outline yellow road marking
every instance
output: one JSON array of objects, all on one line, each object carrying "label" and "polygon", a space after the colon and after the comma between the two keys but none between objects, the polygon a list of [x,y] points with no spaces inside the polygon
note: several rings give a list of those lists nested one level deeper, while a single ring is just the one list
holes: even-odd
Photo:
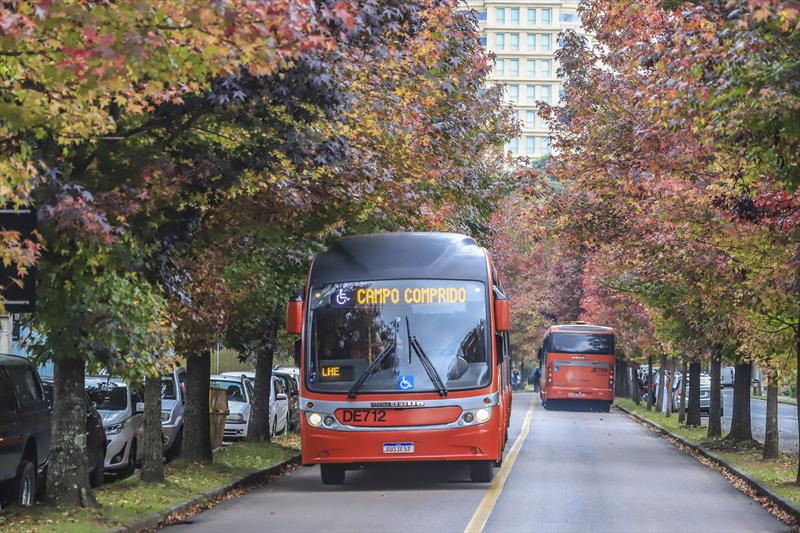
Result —
[{"label": "yellow road marking", "polygon": [[493,481],[489,489],[477,508],[470,521],[465,529],[465,533],[481,533],[503,489],[508,476],[512,467],[529,432],[531,426],[535,404],[536,396],[533,396],[519,435],[504,460],[502,466]]}]

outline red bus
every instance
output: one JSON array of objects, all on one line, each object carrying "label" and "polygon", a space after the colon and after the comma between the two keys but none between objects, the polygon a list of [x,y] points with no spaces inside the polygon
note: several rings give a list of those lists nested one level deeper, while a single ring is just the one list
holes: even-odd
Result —
[{"label": "red bus", "polygon": [[609,410],[614,398],[615,338],[613,328],[580,323],[556,325],[550,327],[539,350],[541,372],[540,393],[542,404],[546,409],[557,401],[566,400],[589,400],[597,402],[605,411]]},{"label": "red bus", "polygon": [[389,233],[349,237],[339,240],[314,258],[303,294],[290,302],[287,312],[287,332],[300,336],[295,352],[301,371],[300,387],[302,462],[306,465],[321,464],[321,477],[324,484],[343,483],[346,471],[372,463],[407,461],[468,461],[472,481],[490,482],[506,443],[511,401],[509,339],[509,308],[488,252],[468,236],[444,233]]}]

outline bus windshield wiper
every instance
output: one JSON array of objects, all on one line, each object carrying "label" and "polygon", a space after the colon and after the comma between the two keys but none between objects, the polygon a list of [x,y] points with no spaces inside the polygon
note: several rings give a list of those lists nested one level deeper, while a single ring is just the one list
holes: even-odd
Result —
[{"label": "bus windshield wiper", "polygon": [[410,348],[412,348],[417,355],[440,396],[446,396],[448,392],[445,385],[430,359],[424,351],[416,336],[411,335],[408,317],[406,317],[406,323]]},{"label": "bus windshield wiper", "polygon": [[388,359],[388,357],[396,351],[396,342],[393,341],[386,347],[372,363],[362,374],[356,382],[351,388],[348,393],[348,398],[353,400],[369,378],[379,371],[384,362]]}]

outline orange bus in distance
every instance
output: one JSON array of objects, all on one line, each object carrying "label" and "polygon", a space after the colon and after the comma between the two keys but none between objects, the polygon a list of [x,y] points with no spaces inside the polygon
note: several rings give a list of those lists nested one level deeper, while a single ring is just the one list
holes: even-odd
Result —
[{"label": "orange bus in distance", "polygon": [[603,410],[609,411],[614,398],[615,336],[613,328],[588,324],[582,322],[550,327],[539,350],[539,356],[541,373],[540,394],[542,405],[547,409],[557,401],[568,400],[580,400],[596,402]]}]

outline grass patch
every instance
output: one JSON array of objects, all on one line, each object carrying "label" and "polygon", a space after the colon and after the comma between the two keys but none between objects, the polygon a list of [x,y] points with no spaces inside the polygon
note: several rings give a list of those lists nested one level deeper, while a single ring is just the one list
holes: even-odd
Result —
[{"label": "grass patch", "polygon": [[27,509],[9,508],[0,515],[0,529],[5,533],[50,532],[79,533],[101,531],[132,522],[156,511],[170,507],[205,491],[222,486],[255,469],[267,467],[285,460],[299,452],[299,435],[278,436],[273,443],[234,443],[214,453],[214,462],[209,465],[201,465],[177,460],[165,466],[167,479],[164,483],[146,484],[141,482],[137,473],[127,479],[107,484],[94,492],[102,508],[94,510],[80,510],[61,511],[39,504]]},{"label": "grass patch", "polygon": [[707,428],[688,428],[679,424],[677,414],[667,417],[662,413],[647,410],[645,406],[636,406],[633,401],[623,398],[616,398],[615,403],[647,419],[657,423],[694,444],[702,447],[736,468],[747,473],[760,483],[791,502],[800,508],[800,488],[795,483],[798,465],[798,454],[783,453],[776,459],[763,460],[760,447],[756,448],[748,447],[741,449],[720,449],[711,442],[706,437]]}]

